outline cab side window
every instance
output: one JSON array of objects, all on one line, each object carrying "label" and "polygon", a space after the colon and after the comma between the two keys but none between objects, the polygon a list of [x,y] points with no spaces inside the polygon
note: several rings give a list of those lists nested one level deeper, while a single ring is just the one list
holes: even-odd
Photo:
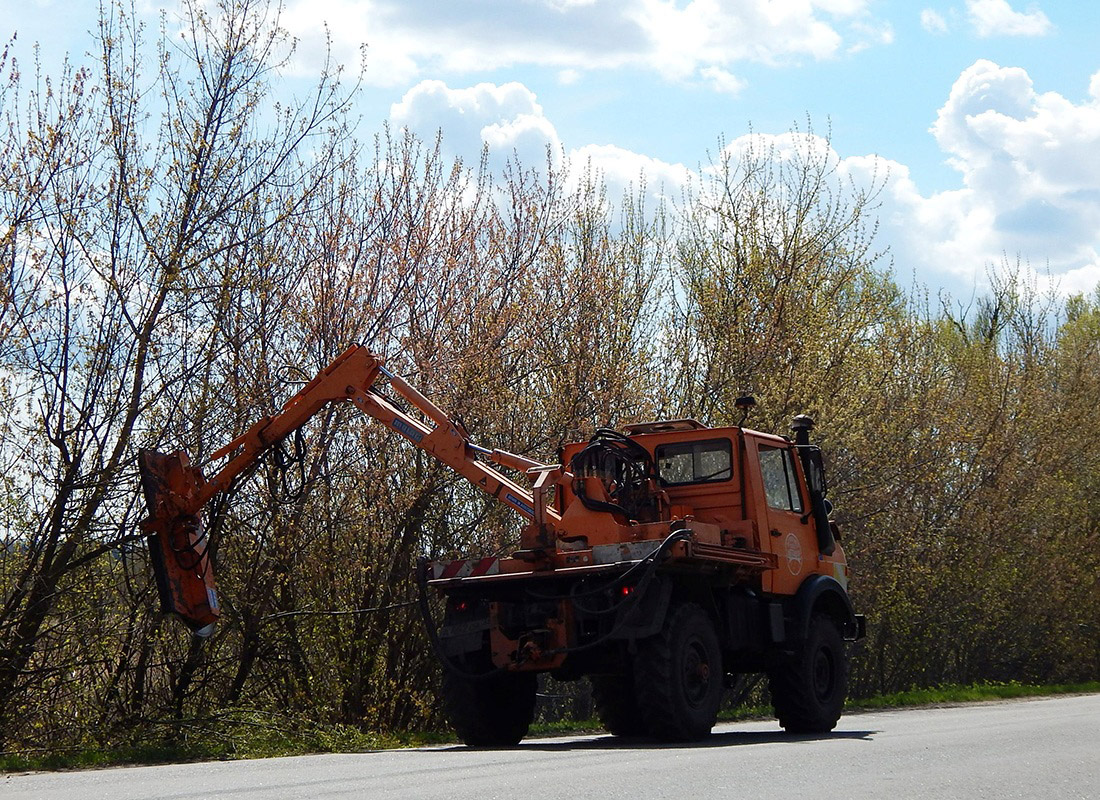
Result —
[{"label": "cab side window", "polygon": [[700,441],[668,444],[659,446],[656,451],[657,466],[662,485],[670,486],[717,481],[728,481],[732,476],[732,452],[730,439]]},{"label": "cab side window", "polygon": [[761,445],[758,449],[761,472],[768,506],[774,509],[799,513],[803,513],[803,505],[791,456],[790,450]]}]

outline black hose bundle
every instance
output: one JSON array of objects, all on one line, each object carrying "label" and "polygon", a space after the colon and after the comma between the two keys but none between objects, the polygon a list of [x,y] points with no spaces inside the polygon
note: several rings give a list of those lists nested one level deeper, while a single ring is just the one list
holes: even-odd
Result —
[{"label": "black hose bundle", "polygon": [[[629,520],[649,521],[656,518],[656,500],[651,490],[651,482],[656,480],[656,469],[650,453],[627,436],[613,429],[599,428],[587,445],[571,459],[569,469],[574,477],[572,489],[577,498],[590,510],[621,514]],[[603,483],[610,503],[587,496],[584,478],[598,477]]]}]

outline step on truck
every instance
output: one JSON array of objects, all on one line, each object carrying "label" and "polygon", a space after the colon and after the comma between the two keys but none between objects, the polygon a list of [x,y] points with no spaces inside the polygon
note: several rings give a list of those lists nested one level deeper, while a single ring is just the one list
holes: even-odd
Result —
[{"label": "step on truck", "polygon": [[[162,608],[183,620],[198,636],[208,636],[221,614],[201,514],[204,505],[329,403],[348,402],[454,470],[525,519],[517,549],[507,557],[482,556],[419,562],[416,577],[428,638],[443,664],[443,709],[459,736],[470,746],[510,746],[524,738],[535,713],[537,675],[543,672],[563,681],[589,677],[597,715],[611,734],[688,742],[707,736],[716,721],[723,692],[753,674],[765,674],[778,723],[790,733],[825,733],[836,727],[847,693],[848,643],[865,635],[864,616],[855,613],[847,592],[849,572],[828,498],[821,450],[810,442],[811,418],[794,417],[792,439],[743,427],[752,399],[742,397],[740,425],[710,428],[688,419],[633,424],[622,430],[600,429],[589,440],[565,445],[554,464],[475,444],[465,429],[364,347],[351,347],[285,403],[280,413],[259,420],[212,456],[206,470],[191,464],[186,452],[140,451],[139,468],[149,516],[143,521]],[[431,593],[442,595],[443,617],[433,619]]]}]

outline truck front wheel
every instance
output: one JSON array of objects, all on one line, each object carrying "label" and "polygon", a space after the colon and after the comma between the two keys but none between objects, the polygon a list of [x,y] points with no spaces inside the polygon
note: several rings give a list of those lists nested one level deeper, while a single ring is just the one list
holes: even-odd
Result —
[{"label": "truck front wheel", "polygon": [[835,727],[841,715],[846,696],[849,664],[845,646],[836,622],[829,616],[817,614],[812,617],[807,639],[802,649],[788,662],[769,671],[769,686],[773,708],[781,726],[790,734],[826,733]]},{"label": "truck front wheel", "polygon": [[669,613],[659,634],[639,642],[634,666],[635,688],[639,712],[648,734],[658,739],[668,741],[690,741],[705,738],[715,724],[722,694],[723,670],[719,641],[710,617],[696,603],[684,603]]},{"label": "truck front wheel", "polygon": [[465,744],[471,747],[506,747],[516,745],[526,734],[534,715],[537,681],[535,673],[498,672],[476,677],[470,677],[445,669],[442,685],[444,711],[456,732]]}]

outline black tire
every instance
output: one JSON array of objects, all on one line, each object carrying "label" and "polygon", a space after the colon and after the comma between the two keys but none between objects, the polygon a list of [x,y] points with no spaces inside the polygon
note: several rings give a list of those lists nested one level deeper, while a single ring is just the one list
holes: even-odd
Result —
[{"label": "black tire", "polygon": [[769,671],[769,686],[773,708],[781,726],[790,734],[827,733],[835,727],[841,715],[846,698],[849,666],[848,655],[837,623],[829,616],[818,614],[812,617],[806,642],[800,652],[788,662]]},{"label": "black tire", "polygon": [[446,716],[463,742],[470,747],[513,747],[526,735],[534,715],[537,681],[535,673],[500,672],[480,678],[468,678],[445,669],[442,684],[443,705]]},{"label": "black tire", "polygon": [[685,603],[671,610],[660,633],[639,643],[634,666],[635,687],[639,713],[649,735],[663,741],[693,741],[706,737],[716,722],[723,689],[723,671],[719,641],[711,620],[701,607],[693,603]]},{"label": "black tire", "polygon": [[592,696],[596,714],[604,728],[613,735],[623,737],[643,736],[646,731],[637,703],[632,676],[628,675],[608,675],[591,677]]}]

